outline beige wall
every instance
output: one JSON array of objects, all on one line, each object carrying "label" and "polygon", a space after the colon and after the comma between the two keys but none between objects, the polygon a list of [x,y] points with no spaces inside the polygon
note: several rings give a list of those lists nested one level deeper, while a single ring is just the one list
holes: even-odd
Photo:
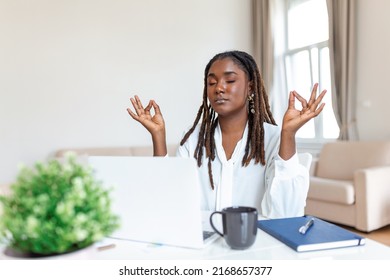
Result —
[{"label": "beige wall", "polygon": [[390,21],[388,15],[390,8],[390,1],[386,0],[359,0],[357,6],[358,10],[357,39],[358,46],[357,51],[357,78],[356,91],[358,100],[357,105],[357,120],[360,139],[365,140],[390,140],[390,126],[389,122],[390,118],[390,88],[389,84],[390,78]]},{"label": "beige wall", "polygon": [[66,147],[111,146],[150,144],[150,137],[142,127],[130,119],[126,111],[130,95],[139,94],[146,103],[152,97],[160,104],[166,121],[168,143],[178,143],[184,129],[191,125],[201,103],[203,86],[203,70],[209,59],[217,52],[233,49],[251,50],[251,0],[163,0],[118,0],[114,1],[104,0],[0,0],[0,184],[13,180],[19,163],[30,164],[35,161],[45,159],[57,149]]}]

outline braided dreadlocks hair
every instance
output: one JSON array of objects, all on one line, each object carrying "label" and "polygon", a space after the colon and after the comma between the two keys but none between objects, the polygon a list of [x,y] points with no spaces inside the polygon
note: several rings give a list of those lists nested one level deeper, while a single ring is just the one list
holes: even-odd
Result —
[{"label": "braided dreadlocks hair", "polygon": [[214,138],[215,129],[218,123],[218,116],[209,103],[207,93],[207,77],[210,68],[215,61],[227,58],[231,59],[240,69],[244,71],[249,81],[252,85],[253,91],[253,99],[254,113],[248,112],[248,137],[246,142],[245,151],[242,161],[242,166],[247,166],[253,158],[256,164],[260,163],[265,166],[264,133],[264,122],[276,125],[275,121],[271,113],[267,94],[265,90],[264,84],[257,65],[252,56],[242,51],[230,51],[216,54],[206,66],[204,73],[204,79],[203,102],[199,109],[193,125],[181,140],[180,145],[184,144],[195,129],[201,119],[200,128],[198,138],[198,142],[194,153],[194,157],[197,161],[199,168],[202,164],[202,159],[204,151],[208,160],[208,168],[210,183],[213,190],[214,184],[213,180],[211,164],[215,157],[216,150]]}]

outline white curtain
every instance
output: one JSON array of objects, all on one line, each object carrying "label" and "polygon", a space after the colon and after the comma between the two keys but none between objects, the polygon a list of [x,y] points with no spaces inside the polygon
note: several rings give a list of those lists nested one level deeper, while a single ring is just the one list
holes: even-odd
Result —
[{"label": "white curtain", "polygon": [[[283,55],[285,44],[280,38],[284,38],[283,34],[285,33],[284,26],[284,15],[282,11],[284,11],[285,0],[253,0],[253,39],[254,37],[253,55],[258,64],[269,98],[272,112],[277,124],[281,124],[283,116],[287,107],[287,97],[284,101],[279,94],[286,92],[286,86]],[[279,39],[276,41],[274,36],[277,34]]]},{"label": "white curtain", "polygon": [[356,82],[356,75],[355,71],[356,65],[355,61],[356,47],[356,4],[355,0],[327,0],[328,13],[329,17],[329,45],[332,85],[332,94],[333,107],[340,130],[339,140],[358,140],[358,135],[356,121],[356,92],[355,88]]}]

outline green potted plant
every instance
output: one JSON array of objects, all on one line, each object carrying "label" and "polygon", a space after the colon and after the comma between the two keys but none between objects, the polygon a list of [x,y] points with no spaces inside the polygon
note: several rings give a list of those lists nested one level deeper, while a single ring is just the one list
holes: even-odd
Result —
[{"label": "green potted plant", "polygon": [[20,170],[15,183],[11,185],[11,195],[0,197],[0,201],[3,207],[0,219],[0,236],[9,248],[18,252],[44,256],[71,252],[88,246],[113,232],[118,226],[118,218],[110,211],[111,201],[109,196],[110,190],[103,187],[101,182],[94,178],[93,170],[86,165],[78,163],[74,154],[67,154],[63,162],[53,159],[45,163],[38,162],[31,168],[24,167]]}]

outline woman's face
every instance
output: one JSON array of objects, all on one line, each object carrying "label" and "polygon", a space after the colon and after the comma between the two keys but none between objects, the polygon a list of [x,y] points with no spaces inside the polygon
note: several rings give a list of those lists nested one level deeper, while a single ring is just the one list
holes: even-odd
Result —
[{"label": "woman's face", "polygon": [[235,116],[242,115],[247,117],[247,99],[250,88],[247,76],[243,70],[229,58],[225,58],[220,60],[216,60],[210,67],[207,77],[207,93],[209,101],[213,109],[217,112],[220,117]]}]

